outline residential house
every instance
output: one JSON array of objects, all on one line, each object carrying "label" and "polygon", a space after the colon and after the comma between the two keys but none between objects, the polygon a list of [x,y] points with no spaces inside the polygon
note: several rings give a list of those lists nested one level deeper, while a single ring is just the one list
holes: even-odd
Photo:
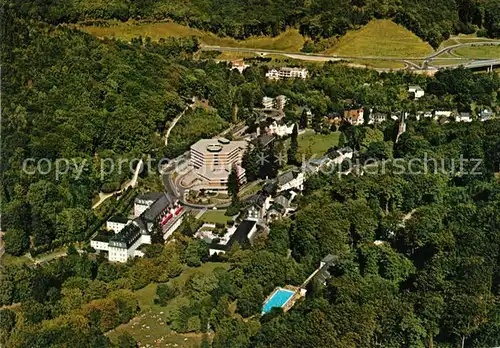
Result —
[{"label": "residential house", "polygon": [[472,122],[472,116],[470,112],[461,112],[455,115],[455,122]]},{"label": "residential house", "polygon": [[269,224],[275,221],[282,220],[280,219],[284,218],[284,212],[282,207],[278,205],[274,204],[272,204],[268,212],[267,211],[266,222]]},{"label": "residential house", "polygon": [[343,148],[336,150],[329,150],[327,154],[327,156],[331,159],[334,164],[340,164],[346,159],[352,159],[354,154],[354,150],[352,148],[348,147],[343,147]]},{"label": "residential house", "polygon": [[452,111],[444,110],[435,110],[434,113],[434,120],[438,120],[440,118],[450,118],[452,115]]},{"label": "residential house", "polygon": [[294,123],[288,125],[284,124],[280,124],[279,126],[275,120],[268,128],[268,133],[271,135],[275,135],[281,137],[292,134],[294,129],[295,125]]},{"label": "residential house", "polygon": [[266,216],[266,220],[268,224],[272,222],[288,216],[298,208],[292,205],[293,199],[297,196],[297,192],[293,190],[289,190],[282,192],[271,200],[271,204],[268,210]]},{"label": "residential house", "polygon": [[235,60],[231,61],[232,69],[236,69],[237,70],[241,73],[243,73],[243,72],[246,68],[250,66],[251,65],[245,64],[243,59],[238,59],[240,60]]},{"label": "residential house", "polygon": [[282,95],[280,95],[275,98],[264,96],[262,100],[262,105],[263,105],[265,109],[271,109],[275,108],[278,110],[283,110],[286,104],[287,100],[286,96]]},{"label": "residential house", "polygon": [[419,121],[423,118],[432,118],[433,116],[432,112],[430,111],[418,111],[416,115],[417,122],[418,121]]},{"label": "residential house", "polygon": [[493,112],[487,109],[485,109],[481,111],[478,116],[480,121],[486,121],[492,118],[493,116]]},{"label": "residential house", "polygon": [[334,125],[334,126],[338,127],[341,125],[342,119],[340,113],[336,112],[332,112],[323,117],[323,124],[324,124],[330,127]]},{"label": "residential house", "polygon": [[305,124],[302,124],[302,121],[300,127],[307,128],[311,126],[312,122],[313,115],[311,110],[307,107],[302,107],[300,110],[300,112],[301,116],[304,112],[306,117],[305,120]]},{"label": "residential house", "polygon": [[409,86],[408,90],[408,94],[409,93],[413,95],[415,99],[418,99],[424,96],[424,91],[420,86],[416,85],[411,85],[413,86]]},{"label": "residential house", "polygon": [[355,109],[345,110],[344,113],[344,120],[352,125],[363,125],[364,121],[364,112],[363,108],[358,108],[360,109]]},{"label": "residential house", "polygon": [[325,168],[332,163],[332,160],[327,156],[322,156],[324,157],[316,158],[312,158],[307,161],[303,162],[303,172],[310,174],[318,173],[322,168]]},{"label": "residential house", "polygon": [[315,277],[321,284],[326,285],[327,280],[332,276],[330,273],[330,268],[336,264],[337,264],[339,257],[331,254],[329,254],[323,258],[320,263],[320,266],[317,273],[316,273]]},{"label": "residential house", "polygon": [[259,220],[264,219],[268,210],[271,205],[271,196],[270,196],[262,192],[253,196],[250,201],[252,203],[248,209],[248,218]]},{"label": "residential house", "polygon": [[276,180],[270,180],[266,182],[262,188],[261,192],[269,196],[273,196],[276,194],[277,188],[277,183],[274,181]]},{"label": "residential house", "polygon": [[252,145],[257,147],[261,149],[268,149],[274,141],[275,139],[275,137],[271,135],[267,134],[262,134],[252,141]]},{"label": "residential house", "polygon": [[278,186],[277,191],[278,193],[284,191],[292,189],[296,189],[302,192],[304,181],[304,174],[299,171],[295,171],[291,170],[282,174],[277,177],[277,182]]},{"label": "residential house", "polygon": [[379,124],[387,120],[387,115],[384,113],[380,112],[372,111],[369,116],[369,120],[368,124]]}]

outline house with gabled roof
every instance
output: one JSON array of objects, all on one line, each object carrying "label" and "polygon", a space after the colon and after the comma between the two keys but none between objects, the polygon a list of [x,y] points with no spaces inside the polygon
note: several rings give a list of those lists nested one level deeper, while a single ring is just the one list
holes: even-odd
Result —
[{"label": "house with gabled roof", "polygon": [[304,174],[299,171],[292,170],[281,174],[277,178],[277,182],[278,186],[277,191],[278,193],[284,191],[292,189],[296,189],[302,192],[304,181]]}]

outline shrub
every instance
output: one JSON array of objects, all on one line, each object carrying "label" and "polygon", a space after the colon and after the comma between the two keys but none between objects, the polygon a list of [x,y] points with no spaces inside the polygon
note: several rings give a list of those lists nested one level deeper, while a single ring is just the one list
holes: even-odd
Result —
[{"label": "shrub", "polygon": [[225,213],[226,216],[233,216],[239,213],[239,207],[235,206],[231,205],[233,206],[228,207],[228,208]]},{"label": "shrub", "polygon": [[111,193],[115,191],[119,190],[120,186],[120,182],[106,182],[108,183],[104,183],[101,187],[101,191],[104,193]]},{"label": "shrub", "polygon": [[488,33],[485,29],[481,29],[477,31],[477,37],[488,37]]}]

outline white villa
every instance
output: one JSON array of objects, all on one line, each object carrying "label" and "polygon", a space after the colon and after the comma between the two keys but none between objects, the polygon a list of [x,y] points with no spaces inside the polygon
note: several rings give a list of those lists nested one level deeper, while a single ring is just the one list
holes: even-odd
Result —
[{"label": "white villa", "polygon": [[134,203],[134,218],[129,219],[122,216],[116,216],[108,220],[105,227],[110,231],[106,233],[102,232],[92,237],[91,242],[91,247],[97,251],[101,251],[107,254],[109,261],[116,262],[127,262],[128,259],[137,256],[143,256],[142,252],[138,248],[142,245],[147,244],[151,244],[151,236],[155,223],[161,230],[165,240],[179,227],[183,219],[184,210],[177,200],[174,200],[165,193],[159,192],[150,192],[136,197]]},{"label": "white villa", "polygon": [[412,85],[414,86],[409,86],[408,91],[408,93],[410,93],[414,95],[415,99],[418,99],[424,96],[425,92],[424,91],[421,87],[417,85]]},{"label": "white villa", "polygon": [[276,135],[282,137],[287,135],[291,135],[295,126],[293,123],[289,125],[284,124],[278,125],[276,121],[275,121],[270,125],[268,127],[269,131],[269,135]]},{"label": "white villa", "polygon": [[281,67],[283,68],[275,69],[273,68],[266,73],[266,77],[270,79],[274,79],[295,78],[300,78],[304,79],[307,78],[308,72],[308,70],[304,68],[299,68]]}]

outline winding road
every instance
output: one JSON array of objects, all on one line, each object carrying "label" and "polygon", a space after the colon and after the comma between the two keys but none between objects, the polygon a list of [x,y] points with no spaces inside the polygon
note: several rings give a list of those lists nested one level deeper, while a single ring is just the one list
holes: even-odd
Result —
[{"label": "winding road", "polygon": [[165,141],[165,148],[168,144],[168,139],[171,131],[175,126],[180,119],[193,104],[192,105],[188,105],[180,114],[176,116],[170,125],[167,131],[166,130]]}]

